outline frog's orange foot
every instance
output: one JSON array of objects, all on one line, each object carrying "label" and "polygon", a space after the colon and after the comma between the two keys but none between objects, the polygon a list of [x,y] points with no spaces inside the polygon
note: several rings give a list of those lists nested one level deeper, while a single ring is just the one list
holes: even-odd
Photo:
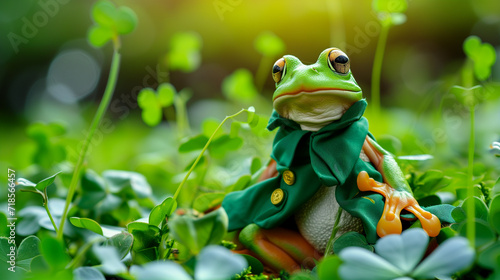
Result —
[{"label": "frog's orange foot", "polygon": [[400,216],[401,211],[405,209],[412,213],[420,220],[422,227],[427,233],[429,236],[433,237],[438,235],[441,228],[441,224],[438,218],[431,213],[421,208],[411,193],[406,191],[396,190],[388,184],[378,182],[368,176],[368,172],[363,171],[358,174],[357,181],[359,190],[364,191],[371,191],[379,193],[385,197],[385,203],[382,216],[377,226],[377,234],[381,237],[391,234],[400,234],[402,231],[402,226]]}]

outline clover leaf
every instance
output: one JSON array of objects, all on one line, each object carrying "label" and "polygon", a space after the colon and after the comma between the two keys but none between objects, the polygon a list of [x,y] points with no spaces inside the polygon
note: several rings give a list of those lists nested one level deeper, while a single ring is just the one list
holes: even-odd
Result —
[{"label": "clover leaf", "polygon": [[103,274],[98,270],[96,268],[92,267],[84,266],[86,267],[80,267],[76,268],[73,272],[73,279],[76,280],[85,280],[89,279],[100,280],[105,280],[105,278]]},{"label": "clover leaf", "polygon": [[341,251],[339,255],[343,262],[340,266],[339,271],[341,278],[346,280],[363,279],[369,274],[371,279],[377,280],[402,279],[423,279],[448,278],[453,274],[469,266],[474,260],[475,251],[469,246],[467,239],[463,237],[454,237],[445,241],[425,259],[421,260],[427,249],[429,238],[425,231],[419,228],[415,228],[404,231],[401,235],[389,235],[378,240],[375,246],[375,250],[376,254],[359,247],[349,247]]},{"label": "clover leaf", "polygon": [[[236,273],[240,273],[249,265],[243,256],[232,253],[230,250],[220,246],[211,245],[204,248],[195,260],[194,271],[194,280],[227,279],[233,279]],[[172,261],[153,261],[141,266],[132,266],[129,273],[139,280],[148,279],[157,279],[166,280],[170,279],[189,280],[193,279],[180,264]]]},{"label": "clover leaf", "polygon": [[127,7],[123,6],[117,8],[111,1],[105,0],[100,0],[94,4],[91,14],[95,23],[96,24],[89,29],[88,38],[90,43],[96,47],[103,47],[109,40],[116,38],[120,35],[131,33],[136,28],[138,20],[136,15],[133,10]]},{"label": "clover leaf", "polygon": [[404,13],[407,9],[408,5],[406,0],[374,0],[372,3],[373,10],[378,13],[378,17],[382,24],[387,25],[398,25],[403,24],[406,20],[406,16]]},{"label": "clover leaf", "polygon": [[253,77],[250,71],[246,69],[238,69],[232,73],[232,74],[225,78],[222,84],[222,92],[228,99],[233,100],[239,102],[251,102],[255,100],[258,96],[258,91],[254,84]]},{"label": "clover leaf", "polygon": [[374,0],[372,4],[374,9],[376,12],[397,13],[404,13],[407,9],[407,1],[405,0]]},{"label": "clover leaf", "polygon": [[496,60],[496,54],[495,50],[491,44],[487,43],[482,43],[480,38],[476,36],[469,36],[464,42],[463,47],[464,51],[469,58],[473,61],[474,65],[474,74],[478,80],[483,81],[490,77],[491,73],[491,69]]},{"label": "clover leaf", "polygon": [[285,51],[285,45],[282,39],[281,39],[273,33],[269,31],[265,31],[258,35],[254,43],[254,46],[257,51],[264,56],[269,57],[277,56],[281,54]]},{"label": "clover leaf", "polygon": [[148,125],[153,127],[157,125],[161,122],[162,116],[162,109],[166,107],[171,106],[174,102],[175,97],[176,93],[174,86],[169,83],[162,83],[158,88],[156,92],[151,88],[145,88],[140,91],[137,99],[139,107],[142,109],[142,118],[144,122]]},{"label": "clover leaf", "polygon": [[84,228],[92,231],[100,235],[103,235],[103,231],[99,223],[91,219],[87,218],[71,217],[70,220],[71,224],[75,226],[80,228]]},{"label": "clover leaf", "polygon": [[149,218],[149,224],[152,225],[159,226],[162,221],[165,220],[166,217],[170,217],[173,213],[177,207],[177,201],[171,197],[167,197],[167,198],[153,208],[150,213]]},{"label": "clover leaf", "polygon": [[24,178],[20,178],[17,180],[17,184],[20,188],[20,191],[25,192],[30,192],[38,194],[42,197],[43,201],[43,205],[46,205],[48,201],[47,192],[47,187],[53,183],[55,179],[55,177],[61,173],[63,171],[59,171],[53,175],[41,180],[37,183],[36,184]]},{"label": "clover leaf", "polygon": [[176,241],[187,247],[193,255],[199,254],[203,247],[213,244],[220,244],[221,241],[227,230],[228,220],[226,212],[221,208],[200,218],[195,218],[187,215],[179,216],[174,216],[169,222],[172,235]]},{"label": "clover leaf", "polygon": [[180,70],[184,72],[191,72],[197,69],[201,63],[201,56],[200,52],[202,45],[202,40],[199,34],[192,32],[181,32],[173,35],[170,41],[170,50],[167,55],[168,64],[169,70]]},{"label": "clover leaf", "polygon": [[48,169],[53,166],[53,165],[62,161],[66,158],[66,152],[64,140],[64,136],[66,133],[66,128],[63,124],[54,122],[50,123],[35,122],[30,124],[26,130],[26,134],[36,142],[36,149],[33,154],[33,161]]}]

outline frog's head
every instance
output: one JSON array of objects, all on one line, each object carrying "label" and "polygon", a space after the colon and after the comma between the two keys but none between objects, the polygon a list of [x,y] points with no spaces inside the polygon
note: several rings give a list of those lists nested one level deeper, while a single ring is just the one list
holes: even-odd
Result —
[{"label": "frog's head", "polygon": [[362,98],[362,92],[355,80],[350,70],[350,62],[348,56],[338,48],[330,48],[323,51],[319,56],[317,62],[311,65],[304,65],[296,56],[286,55],[275,63],[272,70],[272,76],[277,85],[273,97],[273,107],[281,116],[299,123],[304,130],[318,130],[327,124],[340,118],[349,107]]}]

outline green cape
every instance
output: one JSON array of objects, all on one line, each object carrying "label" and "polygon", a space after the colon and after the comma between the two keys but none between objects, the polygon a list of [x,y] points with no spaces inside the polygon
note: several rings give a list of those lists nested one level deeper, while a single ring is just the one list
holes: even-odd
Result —
[{"label": "green cape", "polygon": [[[223,201],[222,206],[227,212],[229,219],[229,231],[240,229],[249,224],[255,223],[262,228],[272,228],[278,226],[287,220],[303,204],[311,198],[322,185],[331,186],[338,185],[336,192],[336,198],[340,206],[352,215],[361,219],[363,223],[368,242],[373,243],[377,240],[376,227],[383,211],[384,205],[383,196],[372,192],[360,192],[356,183],[358,172],[365,171],[374,179],[379,182],[383,181],[381,174],[369,163],[365,162],[359,158],[363,143],[367,135],[373,138],[369,133],[367,120],[362,116],[367,105],[364,99],[352,105],[339,120],[335,121],[315,132],[301,130],[300,125],[293,121],[279,116],[275,110],[268,124],[268,130],[280,128],[274,140],[273,149],[271,156],[277,163],[278,176],[260,182],[244,190],[227,194]],[[282,188],[285,198],[277,205],[272,204],[270,198],[273,191],[278,188]],[[287,170],[293,171],[295,178],[295,183],[291,185],[286,184],[281,175]],[[443,215],[448,216],[451,210],[447,209]],[[435,213],[430,206],[427,210]]]}]

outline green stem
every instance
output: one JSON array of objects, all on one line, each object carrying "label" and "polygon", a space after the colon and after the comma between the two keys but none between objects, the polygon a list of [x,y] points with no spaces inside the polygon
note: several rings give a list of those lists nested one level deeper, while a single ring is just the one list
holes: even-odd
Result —
[{"label": "green stem", "polygon": [[475,245],[475,207],[474,196],[473,173],[474,156],[475,144],[475,118],[474,103],[470,107],[470,117],[471,121],[470,128],[470,135],[468,157],[468,170],[467,174],[468,184],[468,190],[467,194],[469,202],[467,209],[467,229],[466,233],[470,244],[474,249]]},{"label": "green stem", "polygon": [[374,115],[378,117],[380,110],[380,83],[382,67],[383,58],[389,30],[391,24],[382,22],[381,27],[382,28],[380,34],[376,49],[373,66],[372,72],[372,76],[371,85],[372,83],[371,92],[371,99]]},{"label": "green stem", "polygon": [[176,122],[178,130],[178,138],[181,139],[190,131],[189,121],[187,113],[186,105],[189,98],[188,92],[183,89],[176,95],[174,99],[175,115]]},{"label": "green stem", "polygon": [[468,152],[467,186],[467,192],[468,202],[466,214],[467,218],[466,223],[466,235],[472,248],[475,248],[475,205],[474,196],[473,173],[475,142],[475,103],[473,93],[471,89],[474,83],[474,77],[472,61],[468,58],[462,70],[462,83],[467,90],[465,93],[466,106],[469,105],[470,115],[470,134]]},{"label": "green stem", "polygon": [[327,245],[324,255],[325,257],[331,254],[334,254],[331,252],[333,249],[333,244],[336,239],[336,235],[338,231],[339,227],[338,224],[339,226],[340,219],[343,211],[342,208],[339,208],[337,213],[336,218],[333,229],[332,228],[332,233],[328,242]]},{"label": "green stem", "polygon": [[44,191],[45,195],[45,200],[43,204],[43,205],[48,215],[56,233],[56,236],[58,233],[58,229],[54,220],[50,212],[48,205],[48,200],[47,189],[46,187]]},{"label": "green stem", "polygon": [[257,90],[261,93],[266,79],[266,75],[269,73],[270,74],[269,70],[271,69],[270,66],[272,62],[272,58],[267,56],[262,56],[256,75],[256,82]]},{"label": "green stem", "polygon": [[235,114],[228,116],[227,115],[212,134],[200,153],[198,157],[196,159],[178,187],[173,197],[174,200],[176,200],[182,188],[188,179],[190,175],[200,160],[217,133],[222,127],[225,123],[228,120],[235,117],[244,112],[248,110],[244,109],[241,110]]},{"label": "green stem", "polygon": [[89,249],[91,249],[94,244],[106,240],[103,238],[97,238],[90,241],[91,242],[86,242],[83,246],[68,265],[67,264],[66,269],[74,269],[82,265],[84,259]]},{"label": "green stem", "polygon": [[[342,8],[342,4],[340,0],[326,0],[326,3],[328,14],[330,26],[330,46],[337,46],[340,48],[345,48],[345,45],[346,40],[344,22]],[[339,45],[343,43],[344,45]],[[346,51],[346,49],[343,50]]]},{"label": "green stem", "polygon": [[67,216],[69,206],[71,203],[79,181],[81,173],[88,149],[94,134],[98,127],[103,116],[109,105],[116,85],[121,57],[117,47],[115,48],[111,64],[110,72],[106,88],[102,99],[92,122],[88,133],[85,140],[73,173],[68,192],[66,201],[57,236],[60,239],[62,239],[64,226]]}]

